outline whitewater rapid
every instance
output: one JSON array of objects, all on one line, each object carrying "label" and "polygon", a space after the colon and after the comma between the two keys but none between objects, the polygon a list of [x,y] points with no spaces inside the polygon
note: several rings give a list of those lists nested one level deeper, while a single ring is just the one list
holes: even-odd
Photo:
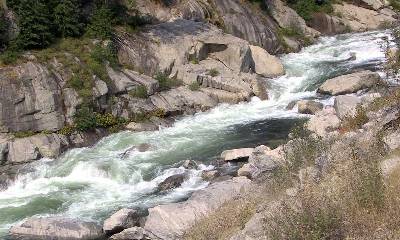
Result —
[{"label": "whitewater rapid", "polygon": [[[281,57],[286,69],[286,75],[266,82],[270,89],[270,100],[264,101],[254,98],[250,102],[233,105],[222,104],[212,110],[181,118],[171,127],[152,132],[135,133],[127,131],[114,134],[103,139],[94,146],[89,148],[72,149],[57,159],[43,159],[32,164],[32,172],[18,177],[15,183],[0,193],[0,237],[5,236],[10,226],[30,216],[58,215],[90,220],[101,221],[112,212],[122,207],[148,207],[168,202],[178,201],[187,197],[191,192],[205,187],[209,184],[201,179],[201,170],[213,168],[209,162],[224,149],[235,147],[256,146],[282,137],[282,133],[286,134],[290,126],[302,116],[296,113],[296,109],[286,111],[287,104],[294,100],[305,99],[316,99],[326,104],[332,104],[332,98],[320,98],[316,93],[317,87],[327,79],[363,68],[380,71],[380,66],[384,59],[384,55],[381,49],[382,37],[390,35],[388,31],[379,31],[322,38],[315,44],[297,53],[288,54]],[[171,175],[187,171],[177,165],[184,159],[194,159],[202,163],[199,170],[189,170],[190,178],[180,187],[165,194],[158,194],[154,192],[158,184]],[[151,145],[150,151],[145,152],[133,151],[121,159],[121,154],[131,147],[144,143]],[[356,60],[347,61],[351,53],[356,53]]]}]

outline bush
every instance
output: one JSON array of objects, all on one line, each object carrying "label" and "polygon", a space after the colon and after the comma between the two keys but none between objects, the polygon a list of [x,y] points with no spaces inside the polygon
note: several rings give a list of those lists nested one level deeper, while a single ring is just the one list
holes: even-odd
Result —
[{"label": "bush", "polygon": [[168,90],[174,87],[180,86],[182,83],[182,82],[176,79],[169,78],[166,74],[160,73],[158,73],[155,78],[159,83],[159,86],[161,91]]},{"label": "bush", "polygon": [[16,138],[24,138],[29,137],[35,135],[35,132],[31,131],[21,131],[19,132],[15,132],[14,135]]},{"label": "bush", "polygon": [[87,28],[87,35],[91,37],[97,38],[106,39],[110,38],[112,35],[114,20],[112,11],[106,6],[102,5],[102,6],[97,7],[93,15],[92,15],[90,23]]},{"label": "bush", "polygon": [[9,49],[10,50],[6,50],[3,54],[0,55],[0,62],[5,65],[15,64],[19,58],[20,57],[20,53]]},{"label": "bush", "polygon": [[218,70],[214,68],[208,71],[208,75],[212,76],[210,77],[215,77],[219,75],[220,74]]},{"label": "bush", "polygon": [[88,107],[85,106],[77,110],[74,116],[74,121],[76,129],[80,131],[86,131],[90,130],[95,129],[97,125],[95,113],[94,114],[93,110]]},{"label": "bush", "polygon": [[133,97],[139,98],[143,98],[144,99],[148,97],[147,88],[144,86],[141,85],[137,87],[133,90],[128,93]]},{"label": "bush", "polygon": [[359,106],[358,106],[356,110],[356,112],[355,116],[348,116],[343,119],[341,130],[345,132],[352,131],[358,129],[360,129],[364,124],[368,122],[368,120],[369,120],[367,116],[366,111],[363,107]]},{"label": "bush", "polygon": [[317,4],[315,0],[293,0],[289,1],[290,8],[291,6],[304,20],[308,21],[312,19],[312,17],[313,13],[320,12],[331,13],[333,12],[333,8],[330,1],[329,0],[325,0],[321,5]]},{"label": "bush", "polygon": [[196,81],[197,82],[193,82],[193,83],[189,85],[189,89],[192,91],[198,91],[200,88],[200,84]]}]

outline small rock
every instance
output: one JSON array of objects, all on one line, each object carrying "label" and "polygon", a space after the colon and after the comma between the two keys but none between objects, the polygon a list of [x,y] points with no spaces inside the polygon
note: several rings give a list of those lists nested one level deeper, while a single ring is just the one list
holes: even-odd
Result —
[{"label": "small rock", "polygon": [[202,179],[206,181],[210,181],[214,179],[219,176],[220,176],[220,175],[219,171],[215,170],[211,170],[209,171],[203,171],[201,177],[202,175]]},{"label": "small rock", "polygon": [[114,235],[109,239],[113,240],[155,240],[160,239],[150,232],[140,227],[134,227],[126,229],[119,233]]},{"label": "small rock", "polygon": [[186,160],[182,163],[182,167],[183,167],[187,169],[197,169],[198,167],[197,163],[195,161],[191,160]]},{"label": "small rock", "polygon": [[254,149],[252,148],[240,148],[242,149],[237,149],[227,150],[222,152],[221,157],[223,159],[226,161],[247,161],[249,157],[252,153]]},{"label": "small rock", "polygon": [[309,100],[302,100],[297,103],[298,105],[298,112],[304,114],[310,114],[314,115],[317,112],[322,110],[323,108],[323,104],[321,103]]},{"label": "small rock", "polygon": [[173,175],[167,178],[161,183],[160,183],[158,187],[158,191],[165,191],[176,188],[181,186],[181,184],[185,181],[186,177],[186,175],[184,174],[175,174],[177,175]]},{"label": "small rock", "polygon": [[292,101],[286,106],[286,110],[292,110],[295,106],[297,103],[297,101]]},{"label": "small rock", "polygon": [[111,235],[122,231],[125,229],[133,227],[138,224],[139,220],[139,215],[137,210],[124,208],[115,213],[107,219],[104,221],[103,228],[104,232],[108,235]]},{"label": "small rock", "polygon": [[136,147],[139,152],[145,152],[149,150],[149,149],[153,146],[147,143],[143,143],[141,144],[140,144]]},{"label": "small rock", "polygon": [[251,165],[247,163],[248,164],[245,164],[239,169],[237,173],[239,177],[240,176],[244,176],[251,179],[252,177],[252,172]]}]

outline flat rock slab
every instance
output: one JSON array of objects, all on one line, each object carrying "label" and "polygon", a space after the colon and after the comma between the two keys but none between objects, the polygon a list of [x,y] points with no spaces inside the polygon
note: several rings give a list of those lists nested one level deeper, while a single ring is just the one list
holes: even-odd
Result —
[{"label": "flat rock slab", "polygon": [[379,83],[381,80],[379,74],[368,70],[362,71],[350,74],[339,76],[328,80],[323,84],[322,84],[318,90],[319,93],[327,94],[332,95],[341,95],[345,94],[354,93],[360,90],[368,89]]},{"label": "flat rock slab", "polygon": [[240,194],[242,190],[244,190],[250,186],[251,180],[244,177],[237,177],[230,180],[214,183],[202,190],[195,192],[186,202],[166,204],[149,209],[149,214],[143,228],[162,239],[178,239],[192,226],[197,222],[223,205],[227,201],[232,199]]},{"label": "flat rock slab", "polygon": [[223,152],[222,151],[221,157],[223,160],[228,161],[244,161],[248,160],[254,149],[255,148],[240,148],[242,149],[237,149],[227,150]]},{"label": "flat rock slab", "polygon": [[12,239],[25,240],[93,240],[100,239],[104,237],[103,232],[101,227],[95,223],[91,222],[85,222],[73,219],[63,218],[58,217],[38,218],[33,217],[27,220],[20,225],[14,226],[10,229],[10,234]]}]

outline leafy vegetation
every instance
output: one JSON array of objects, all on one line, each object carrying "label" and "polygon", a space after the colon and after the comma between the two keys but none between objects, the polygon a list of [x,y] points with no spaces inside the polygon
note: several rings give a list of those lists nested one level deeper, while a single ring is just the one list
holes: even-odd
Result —
[{"label": "leafy vegetation", "polygon": [[192,91],[198,91],[200,88],[200,84],[196,81],[194,82],[189,85],[189,89]]},{"label": "leafy vegetation", "polygon": [[320,3],[316,3],[318,2],[314,0],[288,0],[289,6],[293,8],[301,17],[307,21],[311,20],[312,18],[313,13],[322,12],[328,13],[332,13],[333,12],[333,8],[331,4],[331,1],[329,0],[320,1]]},{"label": "leafy vegetation", "polygon": [[214,68],[212,69],[210,69],[207,74],[211,76],[211,77],[215,77],[219,75],[220,74],[218,70]]},{"label": "leafy vegetation", "polygon": [[133,90],[128,93],[133,97],[142,98],[147,98],[148,96],[147,88],[144,86],[141,85],[137,87]]},{"label": "leafy vegetation", "polygon": [[182,85],[182,82],[178,80],[173,78],[169,78],[166,74],[162,73],[158,73],[155,77],[155,79],[159,82],[159,86],[161,91],[166,90],[168,90],[175,87]]}]

